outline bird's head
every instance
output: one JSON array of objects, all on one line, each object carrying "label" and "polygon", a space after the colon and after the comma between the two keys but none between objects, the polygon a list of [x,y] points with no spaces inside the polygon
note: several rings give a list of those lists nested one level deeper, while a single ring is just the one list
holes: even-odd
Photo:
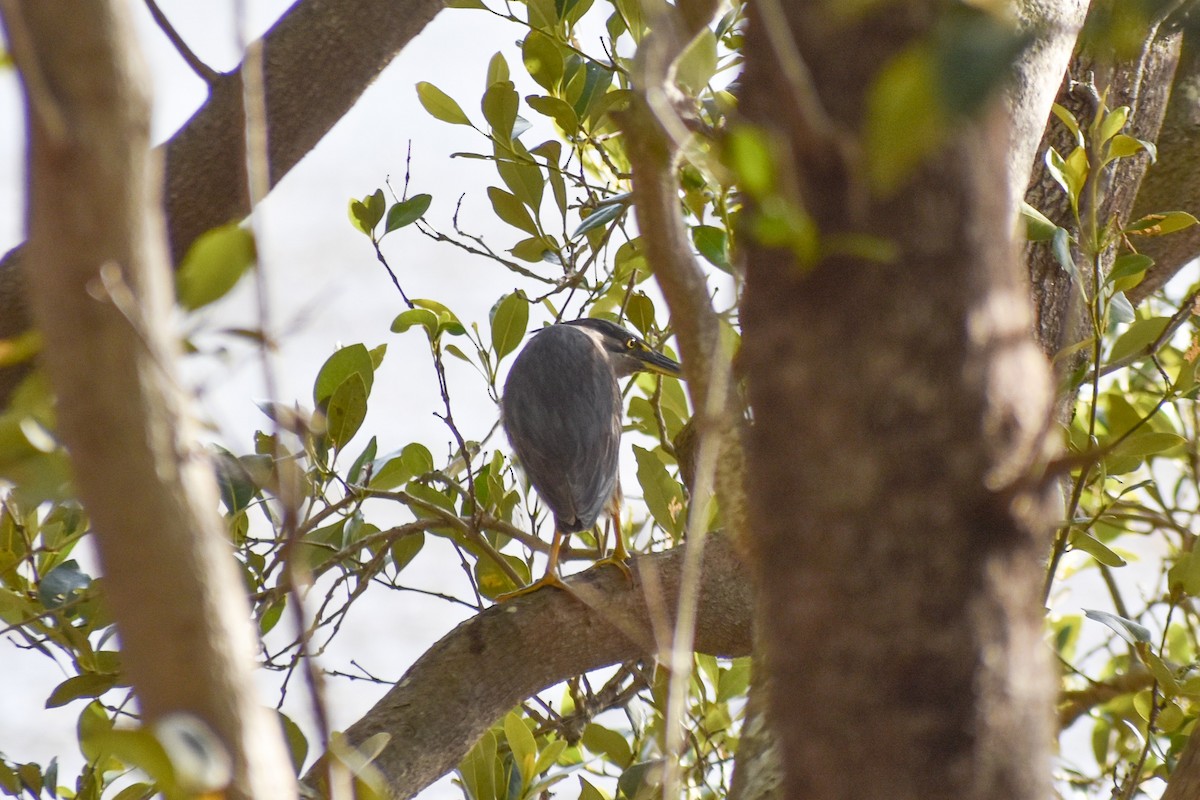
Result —
[{"label": "bird's head", "polygon": [[643,370],[679,378],[682,374],[679,363],[653,349],[641,338],[622,327],[606,320],[591,318],[585,318],[564,323],[577,327],[589,335],[605,353],[617,377],[622,378]]}]

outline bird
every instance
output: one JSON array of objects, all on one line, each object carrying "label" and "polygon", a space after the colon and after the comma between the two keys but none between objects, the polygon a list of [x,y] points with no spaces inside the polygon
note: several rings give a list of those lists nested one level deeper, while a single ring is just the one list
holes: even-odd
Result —
[{"label": "bird", "polygon": [[530,585],[498,597],[502,601],[547,586],[565,588],[557,569],[563,537],[592,529],[603,512],[608,511],[614,522],[616,541],[612,557],[603,560],[616,564],[629,573],[624,563],[628,556],[619,525],[620,492],[618,474],[618,459],[623,407],[618,380],[638,372],[647,371],[670,376],[681,377],[681,364],[650,347],[643,339],[613,322],[592,317],[550,325],[535,333],[515,359],[505,383],[501,401],[501,419],[514,452],[531,484],[553,515],[555,528],[545,575]]}]

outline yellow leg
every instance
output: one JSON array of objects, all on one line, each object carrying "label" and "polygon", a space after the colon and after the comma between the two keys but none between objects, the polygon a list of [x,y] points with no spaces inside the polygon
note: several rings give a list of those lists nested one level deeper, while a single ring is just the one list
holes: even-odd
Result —
[{"label": "yellow leg", "polygon": [[615,566],[622,571],[631,584],[633,580],[632,572],[626,562],[629,558],[629,554],[625,546],[621,529],[619,507],[611,516],[615,537],[615,544],[612,554],[597,561],[597,565],[608,564]]},{"label": "yellow leg", "polygon": [[562,536],[561,532],[556,528],[553,537],[546,571],[542,578],[526,586],[516,590],[499,595],[494,599],[498,604],[533,592],[546,586],[551,586],[568,591],[568,587],[564,584],[558,573],[558,563],[561,546]]}]

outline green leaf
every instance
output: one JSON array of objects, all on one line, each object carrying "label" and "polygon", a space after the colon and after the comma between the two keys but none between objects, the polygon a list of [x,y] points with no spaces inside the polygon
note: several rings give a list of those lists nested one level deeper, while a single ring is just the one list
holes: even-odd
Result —
[{"label": "green leaf", "polygon": [[1113,344],[1108,357],[1110,361],[1118,361],[1126,357],[1142,351],[1159,338],[1170,322],[1170,317],[1153,317],[1152,318],[1134,321],[1129,327]]},{"label": "green leaf", "polygon": [[1147,215],[1134,222],[1126,229],[1126,233],[1148,236],[1158,236],[1180,231],[1197,224],[1197,218],[1187,212],[1179,211],[1173,211],[1164,213]]},{"label": "green leaf", "polygon": [[1168,697],[1179,696],[1181,688],[1173,672],[1164,661],[1147,647],[1138,648],[1138,654],[1154,676],[1159,685],[1159,689]]},{"label": "green leaf", "polygon": [[531,95],[526,97],[526,101],[531,108],[545,116],[553,118],[565,136],[570,137],[576,135],[579,129],[579,119],[574,109],[566,102],[556,97]]},{"label": "green leaf", "polygon": [[1136,318],[1136,313],[1131,304],[1123,292],[1117,291],[1110,299],[1109,308],[1108,308],[1110,320],[1115,323],[1126,324],[1133,322]]},{"label": "green leaf", "polygon": [[1109,144],[1108,153],[1105,159],[1106,164],[1116,159],[1132,156],[1140,152],[1145,152],[1149,155],[1151,164],[1157,160],[1157,148],[1153,143],[1124,134],[1117,134]]},{"label": "green leaf", "polygon": [[645,292],[639,291],[631,296],[626,308],[626,315],[628,319],[643,336],[648,336],[653,330],[655,326],[655,310],[654,303]]},{"label": "green leaf", "polygon": [[510,70],[504,57],[499,51],[492,56],[487,69],[486,80],[485,86],[489,87],[498,82],[510,81]]},{"label": "green leaf", "polygon": [[578,777],[581,787],[579,795],[579,800],[609,800],[608,796],[583,777]]},{"label": "green leaf", "polygon": [[1128,118],[1130,109],[1126,106],[1121,106],[1107,113],[1099,126],[1097,140],[1094,144],[1099,145],[1107,142],[1123,129]]},{"label": "green leaf", "polygon": [[354,373],[345,379],[329,399],[324,411],[326,418],[326,432],[335,449],[339,450],[349,442],[362,425],[367,412],[367,399],[369,391],[360,373]]},{"label": "green leaf", "polygon": [[889,197],[941,143],[945,125],[936,90],[937,78],[931,53],[927,44],[922,43],[908,47],[889,60],[879,71],[867,93],[864,141],[867,173],[876,194]]},{"label": "green leaf", "polygon": [[335,351],[325,362],[318,373],[313,392],[314,405],[320,406],[353,374],[359,375],[368,394],[373,384],[375,365],[370,353],[363,344],[353,344]]},{"label": "green leaf", "polygon": [[418,194],[394,205],[388,210],[385,232],[389,233],[412,223],[423,216],[430,206],[432,198],[430,194]]},{"label": "green leaf", "polygon": [[585,727],[581,740],[582,744],[591,752],[604,755],[611,763],[622,768],[628,767],[632,762],[633,758],[628,741],[624,735],[593,722]]},{"label": "green leaf", "polygon": [[1022,200],[1020,208],[1020,214],[1025,223],[1026,239],[1030,241],[1045,241],[1051,239],[1058,229],[1056,225],[1034,207]]},{"label": "green leaf", "polygon": [[459,105],[451,98],[431,83],[419,81],[416,85],[419,100],[424,108],[436,119],[453,124],[471,125],[470,121]]},{"label": "green leaf", "polygon": [[400,458],[406,468],[412,476],[419,477],[433,471],[434,465],[432,454],[423,444],[413,442],[403,448]]},{"label": "green leaf", "polygon": [[502,359],[517,348],[526,335],[529,313],[528,302],[521,292],[514,292],[504,297],[497,305],[491,319],[492,344],[498,359]]},{"label": "green leaf", "polygon": [[698,225],[691,228],[691,234],[693,243],[699,253],[710,263],[726,272],[731,269],[728,257],[728,238],[726,233],[723,229],[706,225]]},{"label": "green leaf", "polygon": [[591,231],[602,227],[623,215],[630,207],[633,196],[629,193],[623,193],[607,199],[597,206],[576,228],[571,235],[572,240],[577,239]]},{"label": "green leaf", "polygon": [[513,712],[508,712],[503,722],[506,739],[520,773],[524,786],[528,786],[536,776],[534,769],[537,762],[537,748],[536,741],[532,733],[520,716]]},{"label": "green leaf", "polygon": [[1147,644],[1151,643],[1151,632],[1144,626],[1138,623],[1120,616],[1104,611],[1084,609],[1085,615],[1092,620],[1100,622],[1107,626],[1132,645],[1139,643]]},{"label": "green leaf", "polygon": [[1187,439],[1174,433],[1155,431],[1146,431],[1132,434],[1116,447],[1113,454],[1119,457],[1142,457],[1157,454],[1183,444]]},{"label": "green leaf", "polygon": [[217,300],[229,292],[256,259],[256,250],[253,234],[234,222],[203,233],[189,248],[176,275],[176,289],[179,302],[186,310],[194,310]]},{"label": "green leaf", "polygon": [[1082,146],[1085,142],[1083,135],[1078,122],[1070,111],[1058,103],[1054,103],[1052,107],[1052,112],[1068,129],[1071,133],[1077,146]]},{"label": "green leaf", "polygon": [[[491,556],[486,555],[479,558],[476,562],[473,571],[481,594],[492,601],[501,594],[521,587],[515,586],[507,574]],[[529,569],[525,562],[507,554],[500,555],[513,568],[524,583],[529,583]]]},{"label": "green leaf", "polygon": [[1069,543],[1072,548],[1086,552],[1102,564],[1115,568],[1125,566],[1127,562],[1109,548],[1086,532],[1075,530],[1070,535]]},{"label": "green leaf", "polygon": [[419,325],[425,328],[431,339],[435,337],[438,329],[439,321],[437,315],[428,309],[420,308],[414,308],[400,313],[392,322],[390,330],[395,333],[402,333],[414,326]]},{"label": "green leaf", "polygon": [[681,534],[686,522],[683,500],[683,491],[679,484],[671,478],[662,462],[654,452],[634,445],[633,449],[637,463],[637,479],[643,491],[645,502],[656,522],[666,530],[675,535]]},{"label": "green leaf", "polygon": [[394,567],[398,572],[406,567],[421,550],[425,543],[425,531],[418,531],[400,536],[391,544],[389,551]]},{"label": "green leaf", "polygon": [[413,299],[414,306],[432,311],[437,316],[438,324],[438,334],[443,332],[458,336],[465,334],[465,329],[455,314],[445,305],[437,301],[426,299]]},{"label": "green leaf", "polygon": [[1106,278],[1106,283],[1112,283],[1124,278],[1142,274],[1154,263],[1153,259],[1146,255],[1135,253],[1128,253],[1120,256],[1114,261],[1113,266]]},{"label": "green leaf", "polygon": [[497,172],[511,192],[523,203],[536,213],[540,208],[544,185],[544,181],[539,166],[533,161],[532,157],[519,141],[512,141],[510,151],[506,151],[498,142],[494,148]]},{"label": "green leaf", "polygon": [[277,712],[284,731],[294,769],[299,773],[302,768],[307,757],[309,746],[307,740],[299,726],[288,716],[282,712]]},{"label": "green leaf", "polygon": [[521,260],[533,263],[545,262],[560,263],[556,252],[557,244],[553,239],[542,236],[537,236],[521,240],[508,251],[514,256]]},{"label": "green leaf", "polygon": [[1081,286],[1082,280],[1071,249],[1071,243],[1068,231],[1064,228],[1059,227],[1054,231],[1051,241],[1052,251],[1061,269]]},{"label": "green leaf", "polygon": [[761,199],[774,190],[777,171],[774,156],[766,133],[759,128],[739,123],[731,129],[727,138],[724,154],[724,160],[736,177],[743,190],[753,197]]},{"label": "green leaf", "polygon": [[560,48],[549,36],[538,30],[532,30],[526,37],[522,45],[522,57],[527,72],[537,83],[548,91],[553,92],[558,88],[564,73],[564,61]]},{"label": "green leaf", "polygon": [[73,700],[81,698],[96,698],[108,691],[118,684],[118,675],[84,674],[71,677],[59,684],[51,693],[45,704],[46,708],[56,708],[65,705]]},{"label": "green leaf", "polygon": [[711,29],[704,27],[700,33],[688,46],[677,62],[675,76],[680,85],[694,95],[702,91],[716,72],[718,61],[716,36]]},{"label": "green leaf", "polygon": [[497,216],[502,220],[510,225],[535,236],[540,235],[537,225],[527,209],[514,195],[496,187],[489,186],[487,192]]},{"label": "green leaf", "polygon": [[505,80],[491,84],[484,94],[481,105],[484,116],[490,125],[493,136],[507,143],[513,138],[513,132],[518,110],[519,100],[512,81]]}]

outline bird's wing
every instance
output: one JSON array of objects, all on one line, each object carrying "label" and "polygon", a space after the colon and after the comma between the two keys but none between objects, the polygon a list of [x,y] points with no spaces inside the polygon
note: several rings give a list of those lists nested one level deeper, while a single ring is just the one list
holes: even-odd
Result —
[{"label": "bird's wing", "polygon": [[563,531],[583,531],[594,525],[613,492],[617,482],[621,403],[616,380],[606,361],[587,335],[566,326],[547,328],[532,339],[514,363],[504,392],[503,413],[505,426],[518,458],[531,482],[556,517],[556,522]]}]

